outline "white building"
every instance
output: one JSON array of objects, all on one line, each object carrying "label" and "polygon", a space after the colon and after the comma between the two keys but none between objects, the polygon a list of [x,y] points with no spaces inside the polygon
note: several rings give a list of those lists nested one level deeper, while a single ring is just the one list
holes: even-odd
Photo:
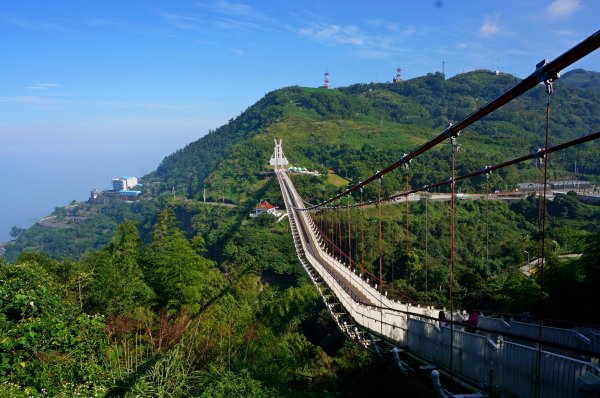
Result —
[{"label": "white building", "polygon": [[110,181],[112,181],[113,190],[116,191],[124,191],[129,190],[137,185],[138,185],[138,181],[137,177],[133,177],[125,176],[124,177],[120,177],[114,178]]},{"label": "white building", "polygon": [[260,203],[255,209],[255,215],[253,216],[257,217],[262,214],[265,213],[270,214],[274,216],[278,216],[279,212],[277,211],[278,207],[271,204],[267,201],[265,200]]}]

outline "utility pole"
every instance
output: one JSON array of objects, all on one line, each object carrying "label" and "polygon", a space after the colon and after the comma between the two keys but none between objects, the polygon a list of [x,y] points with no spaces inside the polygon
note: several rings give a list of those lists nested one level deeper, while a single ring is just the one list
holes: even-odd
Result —
[{"label": "utility pole", "polygon": [[442,63],[442,74],[444,77],[445,80],[445,60],[443,60]]},{"label": "utility pole", "polygon": [[203,202],[206,202],[206,189],[207,188],[203,187]]}]

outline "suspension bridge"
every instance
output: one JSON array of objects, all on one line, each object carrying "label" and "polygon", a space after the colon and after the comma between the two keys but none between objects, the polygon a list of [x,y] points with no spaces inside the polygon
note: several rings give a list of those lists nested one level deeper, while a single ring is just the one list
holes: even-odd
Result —
[{"label": "suspension bridge", "polygon": [[[478,396],[557,397],[600,396],[600,329],[588,326],[554,327],[542,318],[521,319],[500,314],[481,312],[475,325],[464,327],[464,312],[455,307],[453,294],[455,250],[455,184],[459,181],[489,174],[504,167],[533,160],[540,165],[540,179],[538,227],[540,231],[540,257],[537,264],[539,273],[543,278],[546,232],[546,188],[548,154],[600,138],[600,132],[594,132],[555,146],[549,147],[550,99],[553,93],[553,82],[559,78],[560,71],[600,47],[600,30],[552,61],[541,61],[531,75],[460,121],[450,125],[435,137],[389,166],[343,192],[317,204],[309,204],[297,192],[288,173],[288,162],[284,155],[281,140],[277,142],[270,163],[274,168],[289,215],[291,229],[299,261],[319,291],[326,307],[342,332],[355,341],[382,356],[389,355],[402,372],[430,371],[439,396]],[[420,192],[427,193],[438,187],[449,187],[449,297],[450,309],[417,303],[399,293],[382,273],[382,213],[386,204],[406,199],[406,235],[408,240],[408,197]],[[534,152],[494,165],[488,165],[464,175],[455,176],[455,158],[461,131],[541,83],[545,85],[547,92],[545,146]],[[410,190],[406,173],[406,190],[382,199],[381,182],[384,176],[396,169],[409,167],[410,161],[448,140],[452,144],[450,178]],[[371,249],[379,252],[379,275],[364,269],[365,230],[352,231],[351,216],[359,218],[362,224],[366,207],[378,213],[377,247]],[[459,394],[444,390],[439,380],[440,373],[454,385],[473,386],[477,392]],[[376,185],[377,199],[365,200],[362,191],[370,184]],[[486,219],[488,195],[479,199],[486,202]],[[440,320],[440,310],[448,314]]]}]

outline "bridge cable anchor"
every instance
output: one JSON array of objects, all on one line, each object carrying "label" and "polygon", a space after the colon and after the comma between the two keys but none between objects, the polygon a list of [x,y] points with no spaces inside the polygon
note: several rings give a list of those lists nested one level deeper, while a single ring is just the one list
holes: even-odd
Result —
[{"label": "bridge cable anchor", "polygon": [[458,144],[457,139],[459,133],[456,133],[456,135],[450,137],[452,147],[455,152],[458,152],[463,148]]},{"label": "bridge cable anchor", "polygon": [[448,138],[457,137],[460,135],[461,130],[456,131],[452,131],[451,128],[453,125],[453,124],[451,121],[442,133]]},{"label": "bridge cable anchor", "polygon": [[404,153],[401,159],[402,163],[403,163],[405,175],[406,174],[409,172],[410,163],[412,162],[412,159],[410,159],[406,160],[409,154],[405,153]]},{"label": "bridge cable anchor", "polygon": [[486,180],[489,181],[490,177],[491,172],[492,174],[491,166],[485,166],[483,169],[485,173]]},{"label": "bridge cable anchor", "polygon": [[548,59],[544,59],[536,64],[536,71],[533,73],[537,75],[539,80],[545,84],[546,92],[548,95],[552,95],[553,91],[553,82],[560,78],[560,71],[550,73],[544,69],[549,63]]},{"label": "bridge cable anchor", "polygon": [[546,154],[545,153],[541,153],[545,151],[545,148],[542,147],[532,151],[532,156],[533,154],[536,164],[537,167],[538,163],[540,168],[542,166],[544,161],[545,161]]}]

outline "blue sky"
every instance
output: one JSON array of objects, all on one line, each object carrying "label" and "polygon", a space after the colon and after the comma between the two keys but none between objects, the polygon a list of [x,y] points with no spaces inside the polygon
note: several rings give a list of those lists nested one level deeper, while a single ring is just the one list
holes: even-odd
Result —
[{"label": "blue sky", "polygon": [[[317,86],[322,85],[323,73],[328,67],[333,87],[360,82],[391,81],[397,66],[401,66],[405,79],[440,70],[444,60],[447,76],[477,68],[499,69],[525,78],[541,58],[553,58],[599,28],[600,2],[595,0],[566,0],[468,1],[448,0],[392,1],[258,1],[254,2],[222,1],[19,0],[1,2],[0,7],[0,52],[2,56],[0,82],[0,144],[10,144],[10,136],[26,134],[35,139],[55,140],[82,134],[91,141],[124,134],[139,138],[169,135],[178,139],[194,139],[238,114],[269,91],[288,85]],[[600,56],[596,53],[576,66],[599,71]]]},{"label": "blue sky", "polygon": [[[26,226],[73,199],[84,200],[90,188],[109,189],[110,178],[120,175],[143,175],[155,169],[163,157],[225,123],[272,90],[291,85],[321,87],[326,68],[330,73],[333,88],[356,83],[391,81],[399,65],[406,79],[441,70],[443,60],[447,77],[477,68],[497,69],[525,78],[542,58],[554,58],[599,29],[600,0],[480,0],[346,1],[134,0],[4,0],[0,4],[0,180],[6,188],[0,196],[0,241],[7,239],[10,225]],[[600,54],[592,54],[574,66],[599,71]]]}]

